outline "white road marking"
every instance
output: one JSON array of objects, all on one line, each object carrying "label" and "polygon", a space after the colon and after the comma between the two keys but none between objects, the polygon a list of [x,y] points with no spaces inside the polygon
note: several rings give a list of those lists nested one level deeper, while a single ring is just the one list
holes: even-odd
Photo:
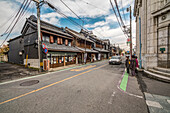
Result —
[{"label": "white road marking", "polygon": [[109,100],[108,104],[112,104],[113,97],[115,96],[115,92],[113,92]]},{"label": "white road marking", "polygon": [[146,104],[149,106],[155,107],[158,108],[163,108],[160,104],[159,102],[146,100]]},{"label": "white road marking", "polygon": [[167,101],[170,105],[170,100],[168,100]]}]

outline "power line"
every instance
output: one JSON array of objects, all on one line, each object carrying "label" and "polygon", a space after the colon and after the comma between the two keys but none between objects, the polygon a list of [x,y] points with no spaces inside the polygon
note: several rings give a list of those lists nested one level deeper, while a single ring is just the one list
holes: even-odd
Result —
[{"label": "power line", "polygon": [[120,23],[115,10],[111,1],[111,0],[110,1],[111,5],[116,17],[118,23],[120,27],[126,38],[127,38],[126,34],[127,35],[122,28],[121,24]]},{"label": "power line", "polygon": [[83,0],[80,0],[85,3],[86,3],[86,4],[94,7],[103,11],[108,12],[107,10],[103,9],[92,4]]},{"label": "power line", "polygon": [[[84,24],[84,20],[83,20],[70,8],[64,1],[60,0],[72,13],[77,16],[78,20],[79,18]],[[82,24],[82,26],[83,26],[83,25]]]},{"label": "power line", "polygon": [[[71,19],[67,16],[54,6],[50,3],[46,1],[45,2],[46,4],[58,13],[62,16],[70,21],[70,22],[79,27],[82,29],[84,28],[84,29],[88,31],[89,30],[85,28],[73,20]],[[104,37],[101,33],[100,35]],[[100,33],[98,31],[95,32]],[[77,15],[77,14],[76,13],[76,15]]]},{"label": "power line", "polygon": [[1,46],[3,45],[8,38],[14,28],[21,17],[25,12],[30,4],[31,2],[31,0],[30,1],[28,4],[28,2],[29,0],[27,0],[26,3],[24,2],[26,1],[22,2],[26,4],[22,4],[21,6],[22,6],[18,12],[16,16],[17,18],[15,22],[12,27],[8,33],[8,34],[5,39],[2,43]]},{"label": "power line", "polygon": [[126,20],[124,10],[122,0],[121,0],[121,4],[123,13],[123,16],[126,24]]},{"label": "power line", "polygon": [[50,3],[46,1],[45,2],[46,4],[55,11],[62,16],[68,20],[75,25],[81,28],[83,28],[83,26],[82,26],[73,20],[71,19],[67,16],[54,6]]},{"label": "power line", "polygon": [[[1,36],[3,36],[4,34],[7,34],[10,27],[11,27],[20,12],[24,4],[25,4],[26,0],[24,0],[20,7],[19,10],[12,21],[11,21],[10,25],[8,27],[6,30]],[[27,1],[28,1],[28,0]]]},{"label": "power line", "polygon": [[[106,37],[104,36],[100,33],[99,32],[93,29],[95,32],[102,36],[102,37]],[[79,19],[79,16],[76,13],[74,13],[76,16],[78,16]],[[80,6],[75,1],[76,5]],[[85,2],[86,3],[89,4],[89,3]],[[94,7],[95,5],[92,5]],[[81,9],[84,10],[80,7]],[[85,21],[83,21],[85,23]],[[88,31],[88,29],[86,29]],[[71,9],[69,8],[71,10]],[[61,1],[61,0],[60,0]],[[82,1],[82,0],[81,1]],[[83,1],[84,2],[84,1]],[[85,12],[85,11],[84,12]]]},{"label": "power line", "polygon": [[117,0],[114,0],[118,13],[120,20],[122,25],[124,26],[124,23],[120,14],[119,8],[118,7]]},{"label": "power line", "polygon": [[12,19],[15,15],[15,13],[11,15],[8,20],[5,21],[0,27],[1,28],[2,28]]}]

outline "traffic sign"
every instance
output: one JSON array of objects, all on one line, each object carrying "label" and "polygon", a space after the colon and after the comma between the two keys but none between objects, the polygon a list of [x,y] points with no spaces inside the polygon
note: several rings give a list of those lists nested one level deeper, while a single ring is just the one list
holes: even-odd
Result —
[{"label": "traffic sign", "polygon": [[46,48],[44,48],[44,53],[47,54],[48,53],[48,49]]},{"label": "traffic sign", "polygon": [[45,43],[42,43],[42,48],[45,49],[46,47]]}]

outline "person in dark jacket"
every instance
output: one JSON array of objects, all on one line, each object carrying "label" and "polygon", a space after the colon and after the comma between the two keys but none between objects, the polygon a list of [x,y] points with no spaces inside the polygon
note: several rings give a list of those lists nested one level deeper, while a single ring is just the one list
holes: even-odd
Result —
[{"label": "person in dark jacket", "polygon": [[132,59],[130,63],[130,67],[131,73],[132,76],[136,76],[135,70],[136,68],[136,59],[134,55],[132,55]]},{"label": "person in dark jacket", "polygon": [[127,73],[129,73],[129,56],[126,56],[125,66],[127,70]]},{"label": "person in dark jacket", "polygon": [[138,62],[137,58],[139,57],[135,56],[136,62],[136,70],[135,68],[136,75],[138,75],[138,71],[137,68],[139,68]]}]

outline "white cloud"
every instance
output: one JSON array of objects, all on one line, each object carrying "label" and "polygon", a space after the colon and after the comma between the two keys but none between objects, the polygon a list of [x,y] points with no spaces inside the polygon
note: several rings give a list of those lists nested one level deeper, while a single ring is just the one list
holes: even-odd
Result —
[{"label": "white cloud", "polygon": [[104,21],[100,21],[98,22],[97,22],[93,24],[87,24],[83,27],[88,28],[93,28],[106,25],[107,24],[109,23]]},{"label": "white cloud", "polygon": [[[0,31],[0,35],[4,33],[12,21],[17,12],[18,12],[20,5],[17,4],[17,3],[5,1],[0,1],[1,6],[0,9],[1,10],[0,15],[1,19],[0,17],[0,27],[1,25]],[[21,34],[21,30],[26,20],[26,18],[30,16],[32,14],[29,12],[24,12],[26,13],[22,16],[21,17],[20,19],[14,28],[10,35],[6,41],[7,41],[12,38],[14,38],[19,35]],[[1,36],[0,45],[6,37],[8,35],[4,35],[2,38]],[[15,24],[13,23],[11,27]],[[8,20],[10,21],[7,21]],[[5,26],[2,26],[3,25]]]},{"label": "white cloud", "polygon": [[[94,0],[92,1],[88,0],[90,1],[84,0],[63,0],[65,4],[67,4],[75,13],[81,17],[92,17],[90,18],[98,17],[100,16],[109,14],[110,5],[109,1],[102,2],[104,1],[102,0]],[[47,0],[55,6],[61,11],[68,16],[75,17],[76,17],[63,3],[59,1],[60,2],[56,2],[56,0]],[[88,3],[90,4],[87,4]]]},{"label": "white cloud", "polygon": [[[115,29],[108,27],[118,22],[115,16],[113,10],[112,12],[111,6],[109,0],[105,1],[101,0],[63,0],[74,12],[82,18],[88,18],[86,17],[94,18],[102,16],[106,17],[105,18],[105,20],[99,21],[92,24],[88,24],[88,21],[86,21],[87,25],[86,23],[85,27],[90,28],[94,28],[93,32],[99,37],[102,38],[102,36],[103,36],[110,39],[112,43],[123,43],[127,41],[126,40],[126,38],[125,38],[123,33],[120,28],[115,28]],[[20,6],[17,3],[4,1],[0,1],[1,6],[0,9],[0,26],[4,23],[5,23],[8,18],[14,13],[16,13]],[[48,13],[41,15],[41,19],[50,23],[56,25],[60,24],[60,18],[62,18],[62,16],[55,12],[50,12],[52,13]],[[55,6],[66,15],[68,16],[77,18],[67,7],[60,2],[60,0],[47,0]],[[31,14],[29,11],[27,15],[22,18],[15,28],[10,38],[12,38],[20,34],[22,27],[23,26],[27,16],[28,18]],[[127,6],[132,5],[132,10],[133,8],[133,4],[134,0],[122,0],[123,6],[124,7],[126,8]],[[8,26],[10,22],[9,22],[2,28],[0,28],[0,33],[1,35]],[[134,19],[132,23],[133,25],[133,36],[135,37],[135,23]],[[121,8],[121,0],[117,0],[118,2],[119,7]],[[16,0],[17,2],[21,3],[24,1],[22,0]],[[44,9],[48,9],[47,5],[43,5]],[[129,23],[129,19],[127,19],[127,26]],[[35,4],[33,4],[33,5],[35,9]],[[114,3],[114,0],[111,1]],[[127,44],[123,45],[123,44],[121,45],[124,46]],[[122,10],[120,13],[122,14]],[[125,13],[127,13],[126,10]],[[134,39],[133,39],[134,41],[136,40]]]},{"label": "white cloud", "polygon": [[56,17],[52,17],[48,19],[46,18],[42,18],[42,20],[55,25],[60,25],[59,19],[55,18]]}]

